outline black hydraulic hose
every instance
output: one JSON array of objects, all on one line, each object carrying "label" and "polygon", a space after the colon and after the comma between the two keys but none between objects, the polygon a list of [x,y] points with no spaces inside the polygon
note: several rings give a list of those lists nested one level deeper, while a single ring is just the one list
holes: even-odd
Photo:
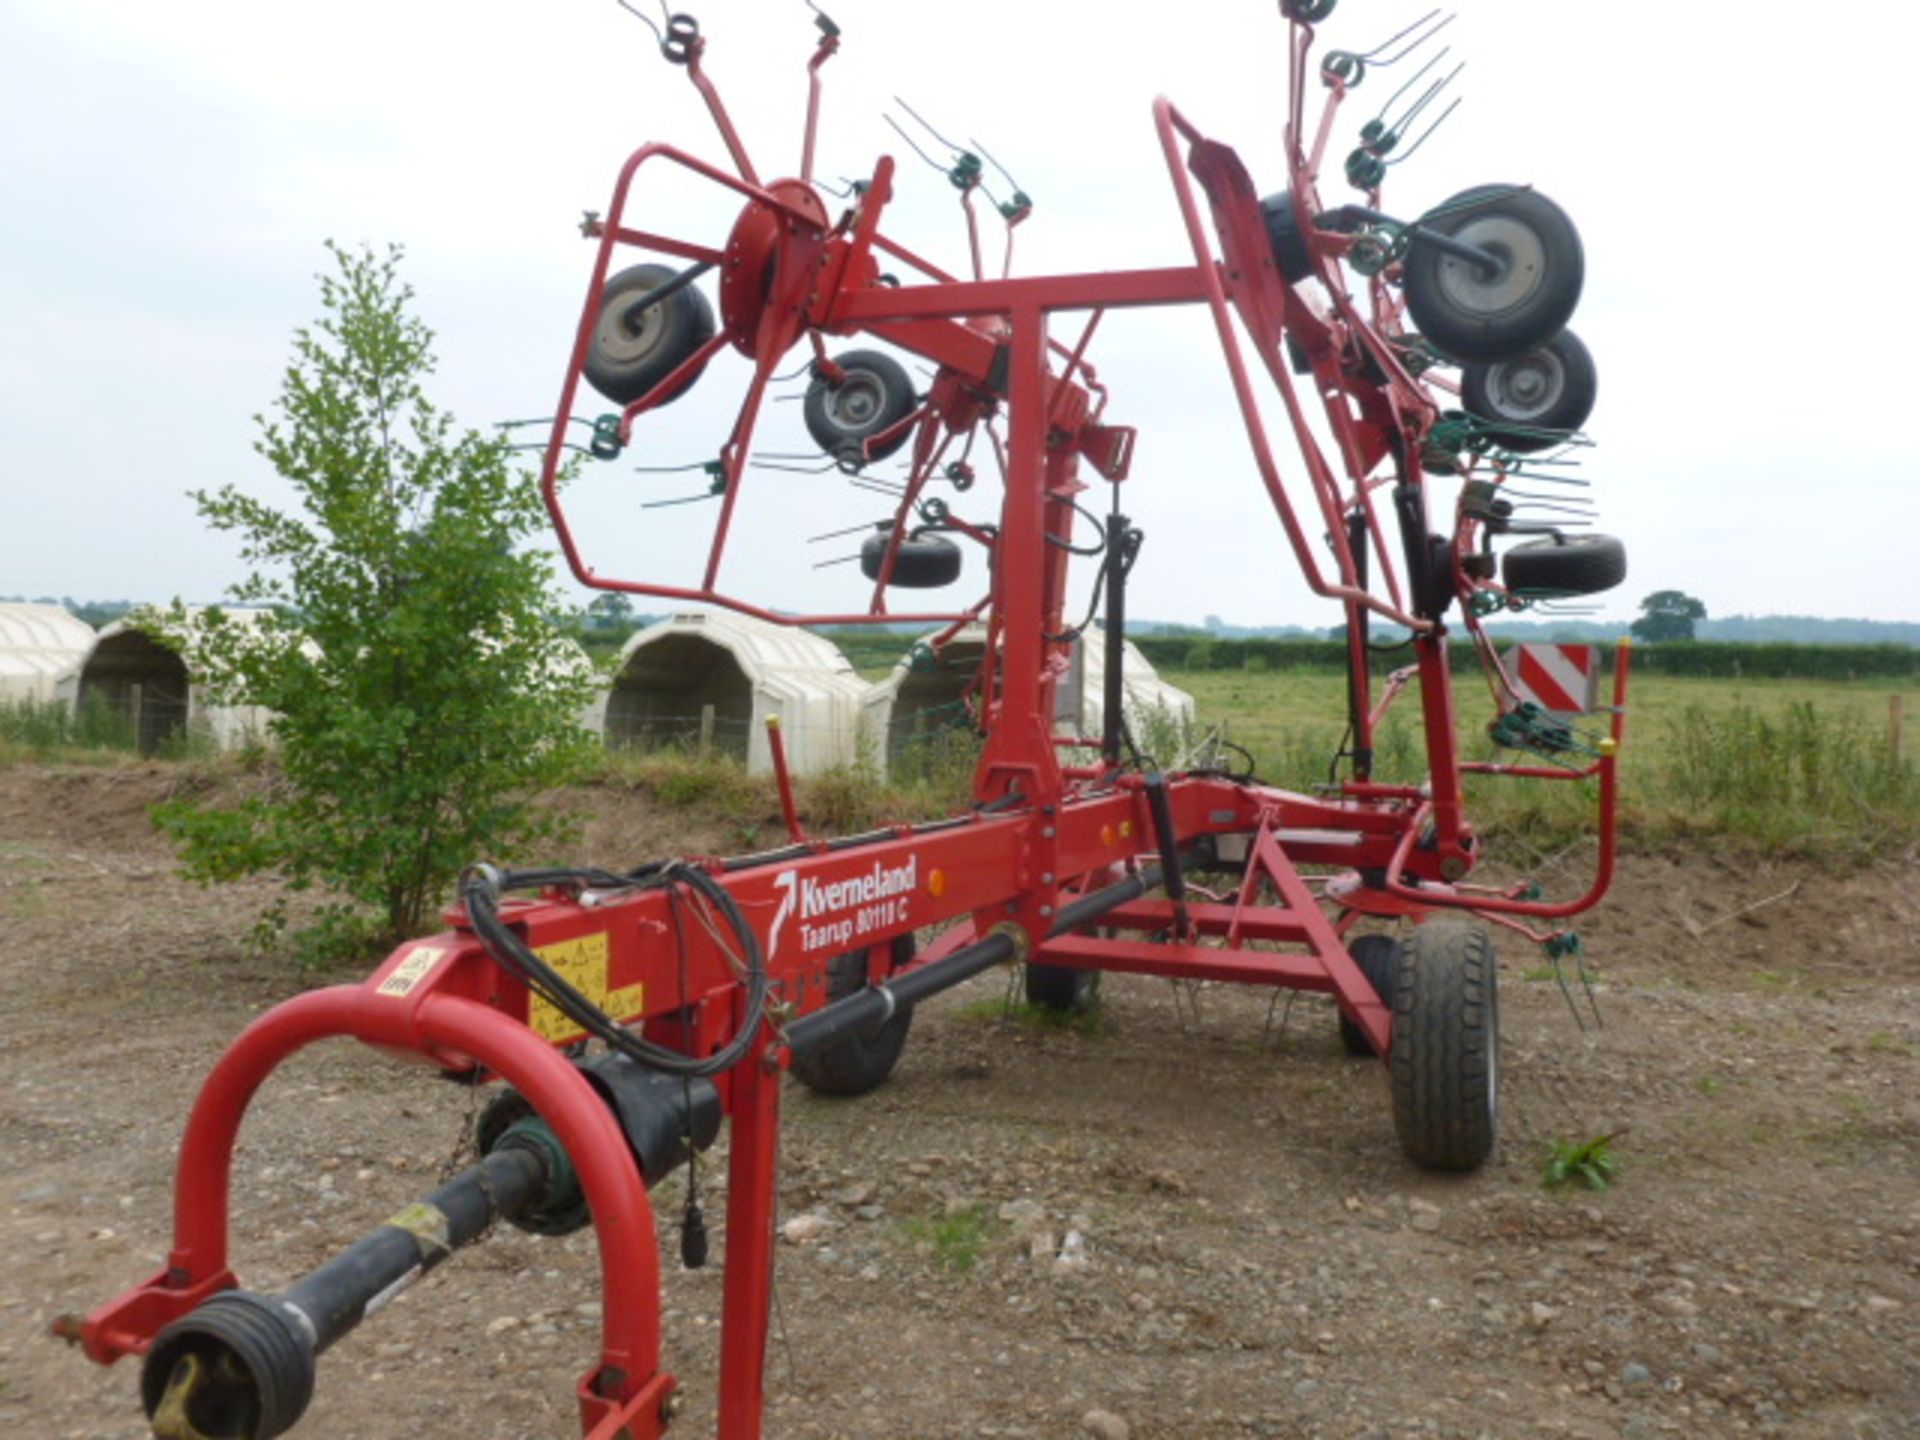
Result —
[{"label": "black hydraulic hose", "polygon": [[1183,937],[1191,932],[1185,902],[1185,882],[1164,774],[1156,771],[1145,777],[1144,784],[1159,851],[1166,891],[1173,903],[1176,934]]},{"label": "black hydraulic hose", "polygon": [[[1020,946],[1012,934],[998,931],[946,957],[850,996],[791,1023],[783,1034],[791,1051],[804,1054],[854,1033],[865,1033],[885,1024],[897,1012],[1015,958]],[[1160,871],[1151,865],[1126,879],[1075,900],[1060,909],[1048,934],[1060,936],[1094,922],[1110,911],[1139,897],[1161,881]]]},{"label": "black hydraulic hose", "polygon": [[160,1332],[142,1365],[142,1399],[157,1440],[270,1440],[293,1427],[312,1398],[319,1355],[458,1249],[482,1237],[496,1220],[510,1217],[540,1199],[554,1179],[553,1159],[536,1140],[523,1143],[510,1134],[496,1150],[419,1203],[410,1206],[274,1297],[241,1290],[224,1291]]},{"label": "black hydraulic hose", "polygon": [[[462,883],[462,895],[473,930],[493,959],[581,1027],[582,1031],[643,1065],[672,1074],[696,1078],[717,1075],[739,1063],[753,1046],[765,1013],[769,982],[764,949],[735,897],[700,866],[676,862],[647,871],[643,882],[594,871],[541,871],[498,873],[483,865],[471,868]],[[707,1057],[694,1057],[652,1042],[617,1022],[535,953],[499,916],[498,901],[502,891],[562,882],[666,885],[684,884],[712,906],[741,946],[737,958],[745,973],[746,1008],[740,1026],[722,1047]]]},{"label": "black hydraulic hose", "polygon": [[[1347,606],[1349,631],[1348,681],[1349,731],[1356,741],[1352,754],[1354,779],[1364,782],[1371,779],[1373,758],[1372,746],[1358,744],[1359,738],[1367,734],[1362,688],[1365,676],[1361,668],[1370,652],[1370,612],[1363,604],[1351,603]],[[1347,537],[1354,573],[1353,583],[1361,592],[1369,588],[1370,530],[1367,513],[1360,507],[1348,514]]]},{"label": "black hydraulic hose", "polygon": [[1126,588],[1129,565],[1116,562],[1126,551],[1129,519],[1116,509],[1107,519],[1107,548],[1110,559],[1107,568],[1105,645],[1105,668],[1103,690],[1102,756],[1106,766],[1117,767],[1120,762],[1122,739],[1123,672],[1126,618]]}]

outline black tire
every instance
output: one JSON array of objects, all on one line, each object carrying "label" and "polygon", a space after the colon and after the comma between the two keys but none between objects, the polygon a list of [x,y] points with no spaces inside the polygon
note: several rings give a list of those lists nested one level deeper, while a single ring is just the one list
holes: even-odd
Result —
[{"label": "black tire", "polygon": [[[889,1077],[902,1052],[912,1020],[912,1007],[903,1005],[883,1024],[869,1032],[852,1034],[837,1042],[792,1058],[791,1074],[815,1093],[837,1097],[854,1097],[873,1091]],[[829,1000],[839,1000],[868,987],[871,949],[837,955],[829,965]],[[911,934],[892,941],[891,967],[895,969],[911,960],[915,948]]]},{"label": "black tire", "polygon": [[1418,928],[1404,945],[1396,976],[1390,1069],[1395,1127],[1407,1156],[1422,1167],[1454,1171],[1474,1170],[1491,1155],[1498,1127],[1498,1031],[1497,964],[1489,933],[1482,927],[1431,923]]},{"label": "black tire", "polygon": [[1455,196],[1420,221],[1421,228],[1474,245],[1499,259],[1501,267],[1493,274],[1430,243],[1414,231],[1402,275],[1408,310],[1422,334],[1444,353],[1462,360],[1492,360],[1533,349],[1564,329],[1577,304],[1583,283],[1584,259],[1578,232],[1561,207],[1537,192],[1499,187],[1478,187]]},{"label": "black tire", "polygon": [[1045,964],[1029,964],[1025,967],[1024,991],[1027,1004],[1066,1015],[1080,1015],[1091,1011],[1097,1003],[1102,971]]},{"label": "black tire", "polygon": [[845,374],[837,387],[816,374],[804,395],[803,414],[808,432],[824,452],[848,465],[886,458],[905,444],[909,432],[903,432],[882,444],[866,449],[868,439],[893,427],[913,411],[917,402],[911,379],[901,364],[882,352],[856,349],[832,358]]},{"label": "black tire", "polygon": [[[639,264],[611,276],[603,290],[601,305],[583,372],[590,384],[608,400],[624,405],[639,399],[711,339],[716,329],[713,311],[705,295],[694,285],[685,286],[663,301],[635,313],[636,303],[647,292],[674,278],[677,272],[665,265]],[[689,389],[695,374],[661,401],[668,404]]]},{"label": "black tire", "polygon": [[[1393,936],[1369,934],[1353,938],[1348,946],[1350,956],[1383,1002],[1391,1009],[1395,992],[1396,976],[1401,946]],[[1374,1057],[1376,1052],[1363,1031],[1342,1012],[1339,1016],[1339,1032],[1345,1053],[1357,1057]]]},{"label": "black tire", "polygon": [[[1311,251],[1298,223],[1291,193],[1283,190],[1263,199],[1261,205],[1266,224],[1271,251],[1282,275],[1290,283],[1298,283],[1313,274],[1314,268]],[[1306,372],[1296,361],[1296,370],[1301,374]],[[1297,344],[1289,333],[1289,344]]]},{"label": "black tire", "polygon": [[1628,574],[1624,544],[1615,537],[1594,533],[1549,537],[1523,542],[1506,551],[1502,559],[1503,582],[1509,591],[1522,598],[1599,594],[1620,584]]},{"label": "black tire", "polygon": [[[957,581],[961,572],[962,558],[960,547],[943,534],[908,535],[900,543],[890,579],[890,585],[920,589],[939,588]],[[860,558],[862,572],[870,580],[879,580],[892,527],[883,525],[862,543]]]},{"label": "black tire", "polygon": [[1533,453],[1561,443],[1562,433],[1576,431],[1587,421],[1597,396],[1597,372],[1588,349],[1570,329],[1527,351],[1490,362],[1468,364],[1462,375],[1462,402],[1469,412],[1500,427],[1490,433],[1496,444],[1516,453]]}]

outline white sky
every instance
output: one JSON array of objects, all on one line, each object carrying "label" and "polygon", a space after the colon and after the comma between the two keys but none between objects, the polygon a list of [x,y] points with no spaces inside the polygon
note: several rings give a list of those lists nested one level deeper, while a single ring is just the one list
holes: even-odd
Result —
[{"label": "white sky", "polygon": [[[0,593],[212,599],[243,572],[231,540],[204,530],[185,491],[227,482],[285,496],[252,448],[252,417],[273,401],[293,329],[315,315],[322,239],[405,243],[421,312],[440,336],[439,399],[469,424],[551,413],[592,257],[575,229],[582,208],[604,209],[621,159],[655,138],[724,158],[691,86],[613,0],[528,5],[349,0],[301,7],[213,1],[8,0],[0,21]],[[1581,227],[1589,263],[1577,329],[1600,365],[1592,477],[1605,529],[1627,540],[1632,573],[1604,610],[1622,619],[1654,588],[1688,589],[1712,611],[1920,619],[1920,467],[1904,426],[1920,309],[1911,296],[1916,10],[1888,3],[1827,8],[1760,0],[1637,7],[1558,0],[1464,0],[1451,36],[1465,102],[1431,144],[1389,180],[1386,207],[1411,215],[1473,182],[1530,181],[1563,204]],[[1172,264],[1190,260],[1150,118],[1156,93],[1238,151],[1264,189],[1278,188],[1285,32],[1271,0],[1167,5],[981,0],[950,6],[833,0],[845,45],[827,68],[822,177],[865,175],[883,150],[900,159],[903,192],[885,227],[896,239],[958,270],[965,238],[948,184],[912,157],[880,120],[897,93],[953,138],[983,142],[1036,200],[1015,259],[1020,274]],[[1091,353],[1114,394],[1109,417],[1143,431],[1125,504],[1149,532],[1129,609],[1151,619],[1330,625],[1339,615],[1305,591],[1251,466],[1204,309],[1109,316]],[[724,436],[744,366],[717,363],[618,466],[600,466],[574,502],[590,559],[606,572],[690,582],[711,508],[640,510],[640,502],[696,490],[698,478],[635,475],[628,465],[710,457]],[[804,545],[804,536],[879,517],[884,504],[837,479],[752,471],[724,581],[748,598],[785,609],[860,608],[857,568],[810,569],[850,544]],[[708,66],[765,175],[796,168],[813,27],[802,0],[686,0],[709,36]],[[1367,49],[1427,8],[1400,0],[1346,0],[1322,30],[1322,45]],[[731,210],[663,189],[638,218],[718,244]],[[1322,194],[1349,199],[1336,171],[1355,127],[1384,101],[1406,68],[1370,75],[1343,117]],[[758,449],[804,448],[797,403],[769,407]],[[985,519],[985,489],[962,512]]]}]

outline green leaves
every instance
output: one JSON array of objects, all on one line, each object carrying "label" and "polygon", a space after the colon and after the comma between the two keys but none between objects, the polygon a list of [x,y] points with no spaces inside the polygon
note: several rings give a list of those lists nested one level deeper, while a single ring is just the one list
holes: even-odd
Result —
[{"label": "green leaves", "polygon": [[232,486],[193,497],[211,527],[234,534],[253,570],[235,592],[244,601],[281,607],[268,615],[174,612],[148,621],[186,647],[220,700],[272,710],[280,783],[263,796],[181,801],[162,808],[156,820],[180,845],[187,872],[211,883],[271,871],[302,887],[317,884],[335,895],[313,940],[364,934],[384,945],[422,929],[464,864],[545,838],[552,828],[528,804],[535,792],[574,776],[596,746],[576,718],[591,699],[595,675],[546,619],[556,608],[549,560],[525,544],[545,523],[534,479],[515,468],[503,441],[457,426],[428,400],[423,384],[434,368],[431,331],[410,312],[413,293],[398,277],[401,252],[329,247],[336,270],[320,277],[322,316],[297,333],[278,401],[259,423],[257,450],[292,487],[299,506],[288,512]]},{"label": "green leaves", "polygon": [[1542,1163],[1542,1183],[1548,1188],[1558,1188],[1575,1183],[1594,1191],[1609,1189],[1622,1165],[1619,1156],[1612,1151],[1612,1143],[1625,1131],[1617,1131],[1579,1142],[1557,1138],[1550,1141]]}]

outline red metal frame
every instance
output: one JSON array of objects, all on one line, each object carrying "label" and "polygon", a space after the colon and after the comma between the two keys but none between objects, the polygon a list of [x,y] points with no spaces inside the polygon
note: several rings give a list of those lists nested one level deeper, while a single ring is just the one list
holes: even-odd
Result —
[{"label": "red metal frame", "polygon": [[[686,62],[734,161],[734,175],[663,143],[642,146],[621,169],[599,239],[540,483],[568,566],[589,586],[724,607],[783,623],[844,623],[877,615],[947,624],[939,643],[984,613],[989,633],[978,696],[985,741],[971,814],[829,846],[801,832],[779,747],[782,802],[794,844],[777,853],[709,864],[757,931],[784,1023],[828,1003],[827,961],[850,948],[889,958],[894,937],[946,926],[907,966],[925,966],[992,932],[1017,934],[1023,957],[1048,964],[1325,991],[1384,1058],[1392,1046],[1388,1015],[1341,938],[1358,918],[1466,910],[1544,940],[1527,922],[1563,919],[1598,903],[1611,877],[1628,665],[1619,653],[1612,736],[1584,769],[1463,763],[1442,624],[1418,612],[1399,576],[1373,492],[1393,483],[1427,494],[1417,458],[1441,407],[1387,341],[1401,330],[1396,298],[1374,283],[1370,316],[1353,305],[1342,259],[1351,237],[1302,226],[1331,307],[1319,308],[1277,270],[1257,194],[1241,160],[1161,99],[1152,115],[1194,257],[1190,265],[1026,278],[981,279],[977,222],[964,188],[975,279],[949,276],[881,232],[895,167],[883,157],[851,210],[832,224],[811,183],[821,67],[839,43],[826,33],[812,58],[801,179],[761,181],[692,45]],[[1429,770],[1420,783],[1385,784],[1359,773],[1322,798],[1198,773],[1165,779],[1177,845],[1216,835],[1245,841],[1245,871],[1232,899],[1136,899],[1100,918],[1105,935],[1050,935],[1059,906],[1158,856],[1150,780],[1136,773],[1062,765],[1052,723],[1070,550],[1082,459],[1111,481],[1125,478],[1133,432],[1104,422],[1107,395],[1086,355],[1095,327],[1115,308],[1206,304],[1259,475],[1301,572],[1316,593],[1411,631],[1416,660],[1373,701],[1364,645],[1354,646],[1358,746],[1369,748],[1385,711],[1417,677]],[[663,1434],[675,1381],[660,1366],[658,1261],[647,1191],[608,1110],[552,1041],[530,1030],[530,997],[455,914],[449,932],[404,947],[364,983],[298,996],[252,1024],[215,1068],[194,1108],[179,1158],[174,1248],[164,1271],[88,1317],[78,1337],[99,1362],[146,1350],[161,1327],[236,1280],[227,1265],[228,1172],[236,1130],[251,1096],[288,1053],[338,1034],[440,1067],[481,1067],[518,1088],[558,1133],[580,1169],[599,1237],[605,1313],[601,1355],[579,1388],[583,1434],[596,1438]],[[962,525],[992,555],[990,595],[962,611],[889,612],[890,553],[865,613],[791,616],[718,587],[729,532],[746,492],[747,453],[769,379],[797,345],[865,331],[938,367],[928,401],[911,417],[913,468],[895,520],[896,542],[933,467],[985,430],[1004,486],[996,526]],[[557,482],[609,265],[621,248],[762,270],[723,282],[723,332],[620,416],[622,440],[729,342],[754,362],[746,397],[721,454],[726,486],[701,584],[687,588],[603,575],[589,566],[566,516]],[[595,899],[552,893],[502,910],[530,947],[605,935],[605,992],[634,998],[621,1020],[698,1055],[718,1052],[740,1028],[743,1001],[732,963],[713,935],[678,926],[666,893],[644,889]],[[725,1440],[759,1437],[773,1251],[783,1030],[770,1020],[717,1085],[732,1128],[718,1433]],[[1481,857],[1462,799],[1464,774],[1599,782],[1600,872],[1585,895],[1560,903],[1464,882]],[[637,175],[662,161],[734,192],[744,208],[722,246],[627,225]],[[1302,143],[1310,26],[1293,25],[1287,173],[1298,217],[1318,214],[1317,175],[1345,85],[1333,79],[1311,146]],[[1300,510],[1266,432],[1245,351],[1249,344],[1279,395],[1298,443],[1308,504]],[[1314,438],[1286,358],[1296,341],[1335,444],[1331,462]],[[1454,586],[1463,604],[1485,586],[1461,566],[1478,535],[1464,519],[1454,524]],[[433,964],[399,997],[387,978],[430,949]],[[1378,569],[1375,593],[1347,536],[1352,516]],[[882,284],[878,254],[918,271],[922,283]],[[1050,334],[1054,315],[1088,313],[1071,347]],[[868,903],[862,879],[883,869],[907,878]],[[1495,664],[1495,701],[1512,700]]]}]

